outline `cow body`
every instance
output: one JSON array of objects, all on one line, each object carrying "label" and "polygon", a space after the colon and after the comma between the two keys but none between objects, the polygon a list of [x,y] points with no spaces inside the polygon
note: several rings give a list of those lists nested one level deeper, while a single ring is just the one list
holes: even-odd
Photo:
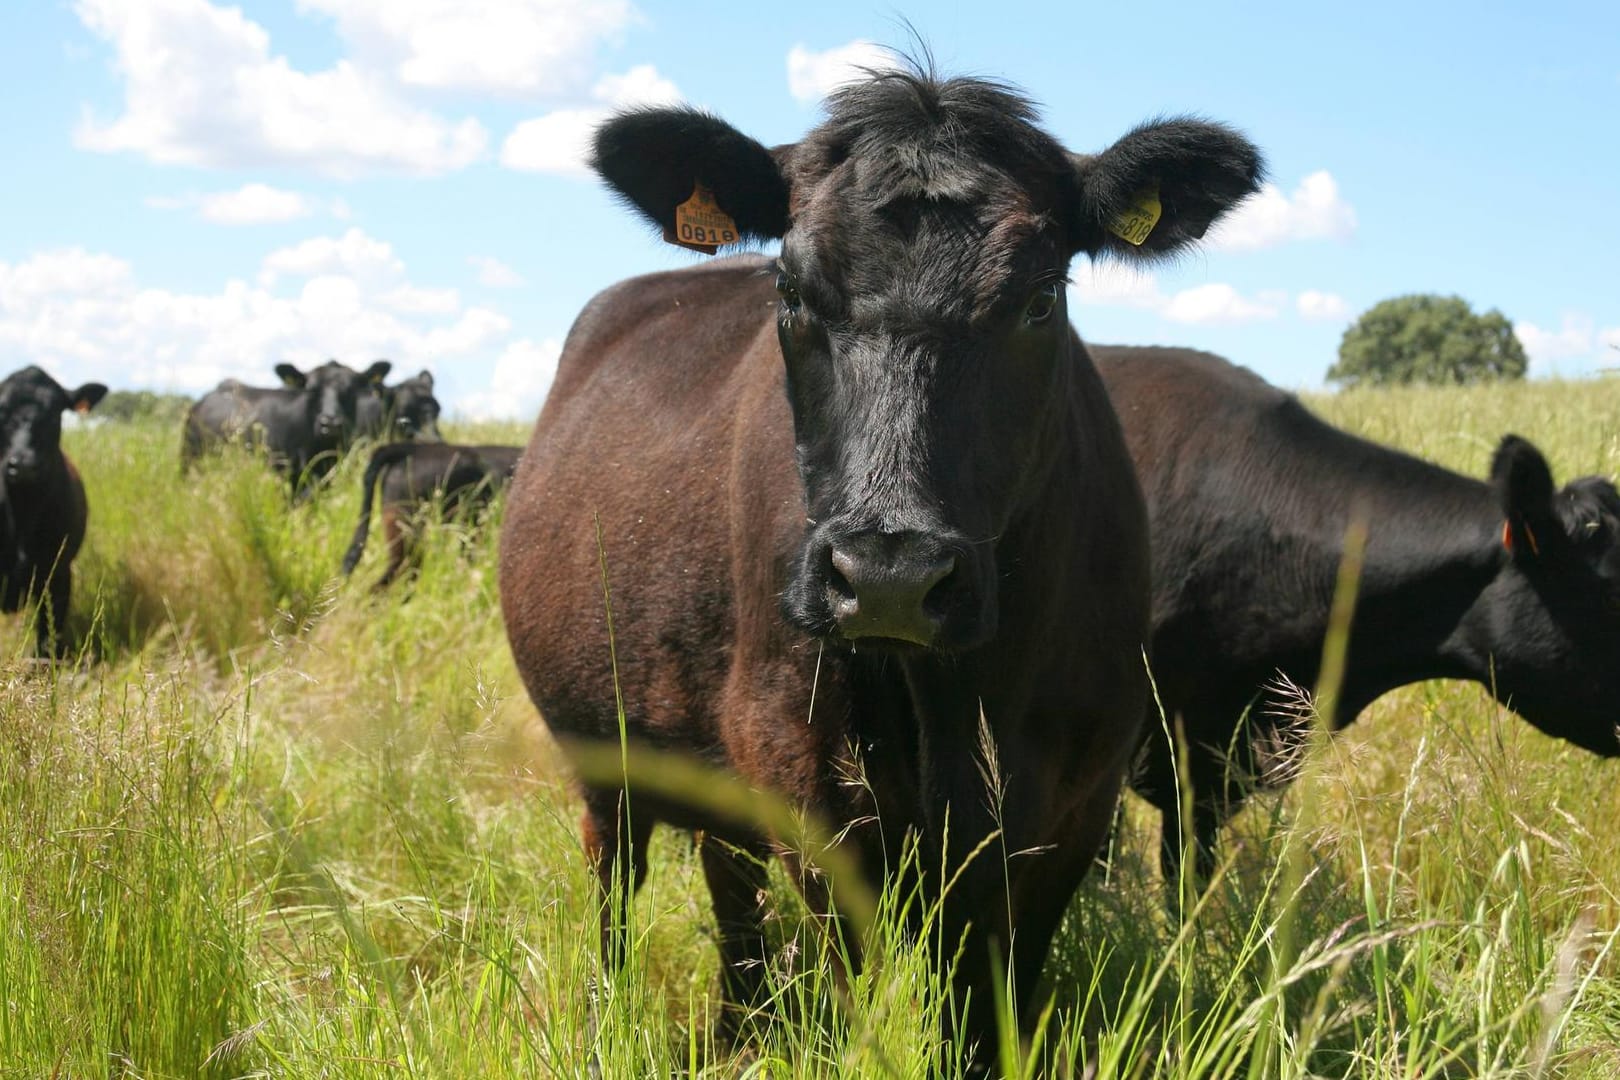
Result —
[{"label": "cow body", "polygon": [[[907,835],[919,843],[925,895],[939,896],[939,873],[961,871],[942,914],[946,951],[964,943],[954,989],[982,1063],[991,1050],[993,953],[1013,968],[1016,1000],[1027,1006],[1053,931],[1105,830],[1146,704],[1147,546],[1142,503],[1111,408],[1063,305],[1061,274],[1073,252],[1115,250],[1096,223],[1098,191],[1135,192],[1151,180],[1171,196],[1191,172],[1201,177],[1158,239],[1171,251],[1253,188],[1260,167],[1253,148],[1226,129],[1191,124],[1163,144],[1135,131],[1142,152],[1073,159],[1034,126],[1028,105],[999,86],[897,73],[840,92],[824,125],[798,144],[769,151],[710,116],[680,109],[626,113],[598,133],[596,168],[655,223],[704,184],[744,238],[784,238],[780,257],[747,256],[628,281],[598,296],[577,319],[508,502],[502,537],[501,600],[512,650],[531,697],[565,746],[618,741],[617,688],[632,741],[690,754],[788,798],[838,830],[873,878],[891,872]],[[598,779],[586,785],[585,837],[605,890],[604,957],[619,956],[616,882],[631,888],[645,873],[646,836],[657,819],[704,830],[703,864],[719,922],[724,991],[733,1005],[757,1002],[765,958],[759,901],[768,836],[680,805],[637,797]],[[1005,832],[989,856],[968,857],[999,825]]]},{"label": "cow body", "polygon": [[425,370],[396,384],[371,386],[357,399],[356,430],[361,437],[385,440],[406,440],[441,441],[441,436],[436,425],[442,408],[434,393],[434,380],[432,374]]},{"label": "cow body", "polygon": [[87,383],[70,393],[39,368],[30,366],[7,377],[0,385],[0,446],[5,454],[0,470],[0,609],[11,613],[30,603],[39,603],[36,625],[36,647],[40,656],[64,656],[73,648],[67,622],[71,592],[71,565],[84,539],[88,517],[88,505],[80,476],[60,447],[61,415],[65,410],[88,411],[108,392],[100,383]]},{"label": "cow body", "polygon": [[412,534],[422,525],[428,504],[438,499],[445,514],[478,511],[509,483],[523,448],[503,445],[465,445],[407,442],[382,446],[374,450],[363,478],[363,494],[359,520],[342,564],[343,574],[351,574],[361,558],[369,532],[374,499],[380,490],[385,538],[389,554],[388,565],[375,587],[381,590],[393,581],[410,558]]},{"label": "cow body", "polygon": [[384,379],[391,365],[381,360],[362,373],[332,360],[305,374],[287,363],[276,366],[284,386],[258,389],[229,378],[200,399],[188,412],[183,431],[181,458],[183,472],[207,450],[233,442],[264,451],[273,467],[287,475],[295,496],[330,472],[356,433],[358,400]]},{"label": "cow body", "polygon": [[[1478,681],[1537,727],[1602,755],[1620,754],[1620,499],[1607,481],[1585,477],[1554,494],[1546,463],[1530,445],[1509,436],[1496,456],[1492,484],[1472,479],[1338,430],[1312,416],[1296,399],[1220,358],[1187,350],[1097,346],[1092,351],[1119,414],[1147,500],[1153,532],[1153,669],[1166,720],[1184,727],[1200,873],[1211,871],[1216,831],[1254,787],[1284,784],[1293,776],[1306,733],[1286,685],[1315,687],[1347,530],[1358,515],[1368,527],[1365,561],[1334,726],[1344,726],[1383,692],[1426,678],[1454,678]],[[1171,746],[1156,709],[1145,731],[1145,762],[1133,786],[1165,813],[1165,870],[1179,866],[1178,794]]]}]

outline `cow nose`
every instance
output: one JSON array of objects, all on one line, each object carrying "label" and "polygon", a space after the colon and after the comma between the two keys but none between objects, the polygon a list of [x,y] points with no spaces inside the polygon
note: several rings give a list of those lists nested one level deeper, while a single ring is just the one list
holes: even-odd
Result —
[{"label": "cow nose", "polygon": [[342,418],[324,415],[317,418],[316,424],[317,432],[323,435],[327,435],[341,430],[343,426]]},{"label": "cow nose", "polygon": [[930,611],[927,602],[931,594],[957,570],[957,556],[937,550],[914,534],[894,536],[876,535],[856,538],[833,546],[830,553],[831,570],[827,588],[829,607],[842,635],[848,638],[886,638],[928,646],[937,638],[943,621],[942,614]]},{"label": "cow nose", "polygon": [[4,471],[7,479],[12,480],[31,480],[37,471],[37,463],[31,456],[13,455],[6,459]]}]

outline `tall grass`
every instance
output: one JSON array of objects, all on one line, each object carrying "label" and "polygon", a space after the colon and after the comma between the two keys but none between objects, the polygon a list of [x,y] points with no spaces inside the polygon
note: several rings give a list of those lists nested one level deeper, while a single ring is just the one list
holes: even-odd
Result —
[{"label": "tall grass", "polygon": [[[21,617],[0,625],[0,843],[0,1076],[285,1077],[642,1076],[926,1077],[961,1054],[935,1046],[945,997],[937,971],[911,933],[918,897],[888,891],[875,898],[864,968],[844,982],[823,934],[778,869],[769,898],[777,1021],[740,1049],[718,1043],[714,928],[695,850],[682,835],[654,834],[651,877],[629,914],[635,943],[626,972],[598,972],[595,881],[578,844],[577,806],[559,756],[528,704],[507,654],[495,590],[494,531],[453,522],[428,534],[417,579],[374,596],[382,544],[347,582],[335,575],[357,512],[362,458],[350,458],[316,500],[292,509],[283,484],[250,458],[226,456],[180,478],[173,428],[136,422],[68,432],[93,505],[89,542],[76,567],[73,623],[89,654],[81,664],[45,668],[27,660],[32,635]],[[1110,875],[1088,880],[1061,931],[1046,972],[1052,1008],[1038,1038],[1001,1047],[1009,1073],[1148,1077],[1610,1077],[1620,1075],[1620,850],[1608,837],[1620,814],[1616,768],[1537,734],[1472,685],[1432,683],[1387,697],[1316,752],[1303,778],[1282,798],[1258,799],[1225,834],[1227,858],[1209,892],[1177,917],[1157,876],[1155,815],[1133,799]],[[1620,468],[1620,382],[1358,393],[1312,402],[1334,421],[1482,477],[1498,434],[1511,429],[1538,441],[1563,477]],[[467,429],[456,438],[515,442],[520,432]]]}]

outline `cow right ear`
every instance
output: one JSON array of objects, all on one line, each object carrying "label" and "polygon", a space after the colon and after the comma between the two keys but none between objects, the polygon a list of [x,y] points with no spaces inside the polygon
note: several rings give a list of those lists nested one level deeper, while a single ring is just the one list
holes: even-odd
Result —
[{"label": "cow right ear", "polygon": [[787,230],[789,219],[789,186],[771,150],[716,117],[688,106],[635,109],[621,113],[596,128],[591,166],[617,194],[674,242],[714,249],[703,237],[680,235],[676,210],[691,199],[711,197],[718,209],[736,228],[734,239],[720,238],[719,245],[781,238]]},{"label": "cow right ear", "polygon": [[1539,557],[1549,544],[1558,542],[1564,535],[1554,507],[1555,488],[1550,468],[1544,456],[1533,444],[1515,435],[1504,436],[1492,460],[1491,481],[1498,494],[1504,514],[1503,541],[1505,547],[1519,559]]},{"label": "cow right ear", "polygon": [[303,389],[307,384],[307,378],[304,373],[291,364],[283,363],[275,366],[274,371],[282,381],[284,386],[294,389]]},{"label": "cow right ear", "polygon": [[96,382],[92,382],[81,385],[70,394],[70,409],[81,414],[90,412],[105,396],[110,391],[106,385]]}]

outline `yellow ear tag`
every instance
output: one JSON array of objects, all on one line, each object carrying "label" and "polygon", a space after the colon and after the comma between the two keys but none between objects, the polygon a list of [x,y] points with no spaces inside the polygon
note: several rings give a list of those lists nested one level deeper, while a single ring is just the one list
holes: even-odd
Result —
[{"label": "yellow ear tag", "polygon": [[672,244],[707,254],[714,254],[719,246],[738,242],[738,231],[733,219],[718,207],[711,192],[701,184],[696,184],[692,196],[676,207],[674,225],[665,228],[664,239]]},{"label": "yellow ear tag", "polygon": [[1138,193],[1130,206],[1107,225],[1108,230],[1121,239],[1134,246],[1139,246],[1145,242],[1162,215],[1158,187],[1154,186]]}]

